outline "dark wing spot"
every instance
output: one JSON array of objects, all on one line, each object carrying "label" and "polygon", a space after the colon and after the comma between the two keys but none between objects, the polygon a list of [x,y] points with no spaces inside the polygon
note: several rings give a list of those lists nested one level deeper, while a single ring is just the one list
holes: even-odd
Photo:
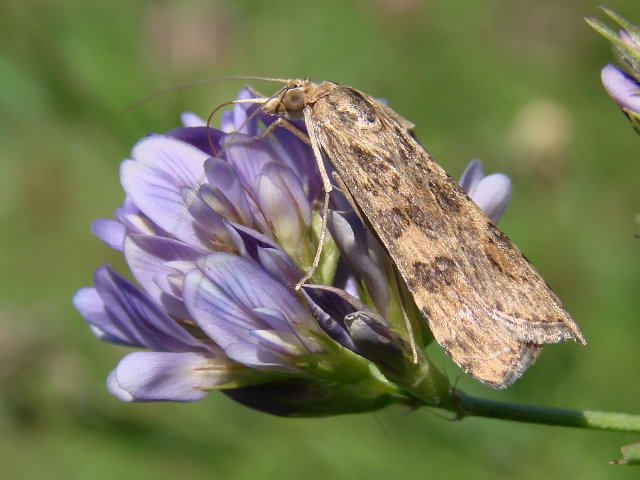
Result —
[{"label": "dark wing spot", "polygon": [[369,152],[360,145],[355,142],[347,147],[351,155],[356,161],[357,164],[365,170],[369,177],[376,179],[387,179],[393,175],[389,174],[392,170],[390,165],[388,159],[379,158]]},{"label": "dark wing spot", "polygon": [[412,280],[414,285],[422,287],[431,292],[435,292],[452,285],[454,281],[454,277],[456,273],[457,266],[454,260],[450,258],[442,256],[437,256],[431,263],[427,263],[418,261],[413,263],[414,274]]},{"label": "dark wing spot", "polygon": [[492,267],[502,274],[505,275],[513,280],[517,280],[516,275],[518,273],[514,270],[514,266],[507,255],[506,258],[497,245],[493,244],[488,244],[485,248],[484,252]]},{"label": "dark wing spot", "polygon": [[404,197],[405,205],[404,210],[410,221],[417,225],[428,237],[433,231],[434,218],[427,216],[423,210],[418,206],[412,198]]},{"label": "dark wing spot", "polygon": [[491,251],[488,250],[490,249],[486,249],[485,251],[487,258],[494,268],[501,272],[503,271],[502,265],[499,262],[493,255]]},{"label": "dark wing spot", "polygon": [[441,208],[443,210],[450,213],[459,213],[461,205],[460,199],[454,188],[446,188],[448,185],[443,186],[430,181],[430,188],[434,195],[437,203]]},{"label": "dark wing spot", "polygon": [[374,125],[379,121],[374,108],[358,91],[345,86],[343,89],[348,100],[342,105],[343,109],[354,112],[358,120],[365,122],[371,125]]},{"label": "dark wing spot", "polygon": [[410,225],[411,221],[406,212],[398,207],[394,207],[385,214],[381,219],[385,222],[383,227],[394,239],[398,239],[403,233],[406,228]]}]

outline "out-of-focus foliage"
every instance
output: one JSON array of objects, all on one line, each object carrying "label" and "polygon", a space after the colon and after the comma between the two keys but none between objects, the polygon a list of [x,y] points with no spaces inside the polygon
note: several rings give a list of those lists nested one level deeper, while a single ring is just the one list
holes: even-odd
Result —
[{"label": "out-of-focus foliage", "polygon": [[[123,198],[117,167],[135,141],[149,131],[163,132],[179,124],[179,112],[191,109],[204,117],[221,102],[232,99],[243,82],[227,82],[173,92],[122,115],[123,107],[160,88],[203,78],[239,74],[326,79],[348,84],[389,102],[390,106],[417,125],[416,134],[436,159],[456,178],[471,158],[480,157],[488,171],[505,171],[513,180],[513,201],[501,225],[557,292],[581,328],[590,345],[549,345],[535,365],[508,391],[495,392],[466,377],[433,345],[429,353],[467,393],[508,401],[577,408],[638,413],[640,393],[640,248],[634,216],[640,209],[640,141],[600,84],[600,68],[613,59],[608,45],[582,18],[598,14],[598,2],[533,0],[528,2],[492,1],[463,2],[407,0],[320,1],[303,3],[219,0],[168,2],[6,0],[0,4],[0,431],[0,478],[171,479],[254,478],[463,478],[468,479],[633,478],[638,472],[609,466],[606,462],[619,456],[618,445],[635,441],[627,435],[552,428],[478,419],[451,423],[428,411],[388,411],[378,414],[310,420],[276,419],[236,405],[222,395],[210,395],[199,404],[123,404],[107,393],[103,381],[124,351],[98,342],[70,303],[75,290],[92,282],[93,269],[106,260],[125,273],[120,257],[90,235],[90,220],[110,214]],[[607,5],[632,22],[640,23],[640,8],[635,0],[620,0]],[[266,94],[278,87],[255,83]]]}]

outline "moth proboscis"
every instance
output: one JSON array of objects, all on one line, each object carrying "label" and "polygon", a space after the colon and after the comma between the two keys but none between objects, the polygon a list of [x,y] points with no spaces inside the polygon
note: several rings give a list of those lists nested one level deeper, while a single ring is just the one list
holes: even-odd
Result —
[{"label": "moth proboscis", "polygon": [[520,377],[539,355],[544,344],[571,339],[586,344],[582,334],[557,297],[518,248],[499,230],[461,188],[432,158],[410,134],[412,124],[375,99],[350,87],[327,81],[317,85],[309,78],[291,80],[274,96],[264,100],[261,111],[287,119],[304,119],[311,145],[323,177],[325,192],[329,193],[332,188],[323,166],[323,157],[329,160],[363,218],[384,245],[436,339],[448,355],[467,373],[493,388],[505,388]]}]

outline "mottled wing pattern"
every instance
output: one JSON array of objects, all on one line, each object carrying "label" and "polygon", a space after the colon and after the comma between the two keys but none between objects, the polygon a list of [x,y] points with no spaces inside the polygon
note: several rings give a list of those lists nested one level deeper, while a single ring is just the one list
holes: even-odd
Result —
[{"label": "mottled wing pattern", "polygon": [[374,99],[351,88],[324,82],[317,87],[306,113],[310,136],[327,156],[393,259],[439,344],[464,371],[494,388],[503,388],[514,382],[539,354],[543,344],[571,338],[584,343],[583,337],[555,295],[524,256],[428,154],[386,110],[378,108]]}]

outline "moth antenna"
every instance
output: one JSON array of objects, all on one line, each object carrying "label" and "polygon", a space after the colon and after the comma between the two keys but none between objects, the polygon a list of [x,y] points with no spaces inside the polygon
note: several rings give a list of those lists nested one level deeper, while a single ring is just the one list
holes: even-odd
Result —
[{"label": "moth antenna", "polygon": [[[223,107],[242,103],[263,104],[271,100],[280,94],[280,90],[270,97],[250,99],[243,99],[226,102],[221,104],[213,110],[207,119],[206,128],[207,137],[209,145],[214,153],[217,158],[224,152],[224,148],[218,153],[211,138],[210,126],[213,116]],[[257,109],[248,116],[240,126],[239,129],[243,127],[259,113],[259,109]]]},{"label": "moth antenna", "polygon": [[[219,155],[214,145],[212,140],[210,131],[211,125],[211,121],[214,115],[222,108],[226,106],[233,105],[241,103],[256,103],[254,104],[264,103],[270,99],[246,99],[242,100],[236,100],[222,103],[213,110],[210,114],[207,119],[206,126],[206,132],[209,145],[217,158]],[[244,121],[240,128],[241,128],[257,114],[258,110],[256,110]],[[223,152],[221,150],[220,154]]]},{"label": "moth antenna", "polygon": [[289,80],[255,76],[228,76],[226,77],[219,77],[211,79],[206,79],[190,82],[186,82],[159,90],[135,102],[123,109],[120,113],[123,114],[130,111],[151,100],[170,92],[185,88],[193,87],[222,81],[239,80],[252,80],[286,84]]},{"label": "moth antenna", "polygon": [[225,106],[231,105],[236,102],[232,101],[230,102],[225,102],[214,109],[210,114],[207,119],[206,126],[206,132],[207,138],[209,145],[213,152],[215,157],[219,157],[219,155],[211,137],[211,121],[216,112],[220,109]]}]

